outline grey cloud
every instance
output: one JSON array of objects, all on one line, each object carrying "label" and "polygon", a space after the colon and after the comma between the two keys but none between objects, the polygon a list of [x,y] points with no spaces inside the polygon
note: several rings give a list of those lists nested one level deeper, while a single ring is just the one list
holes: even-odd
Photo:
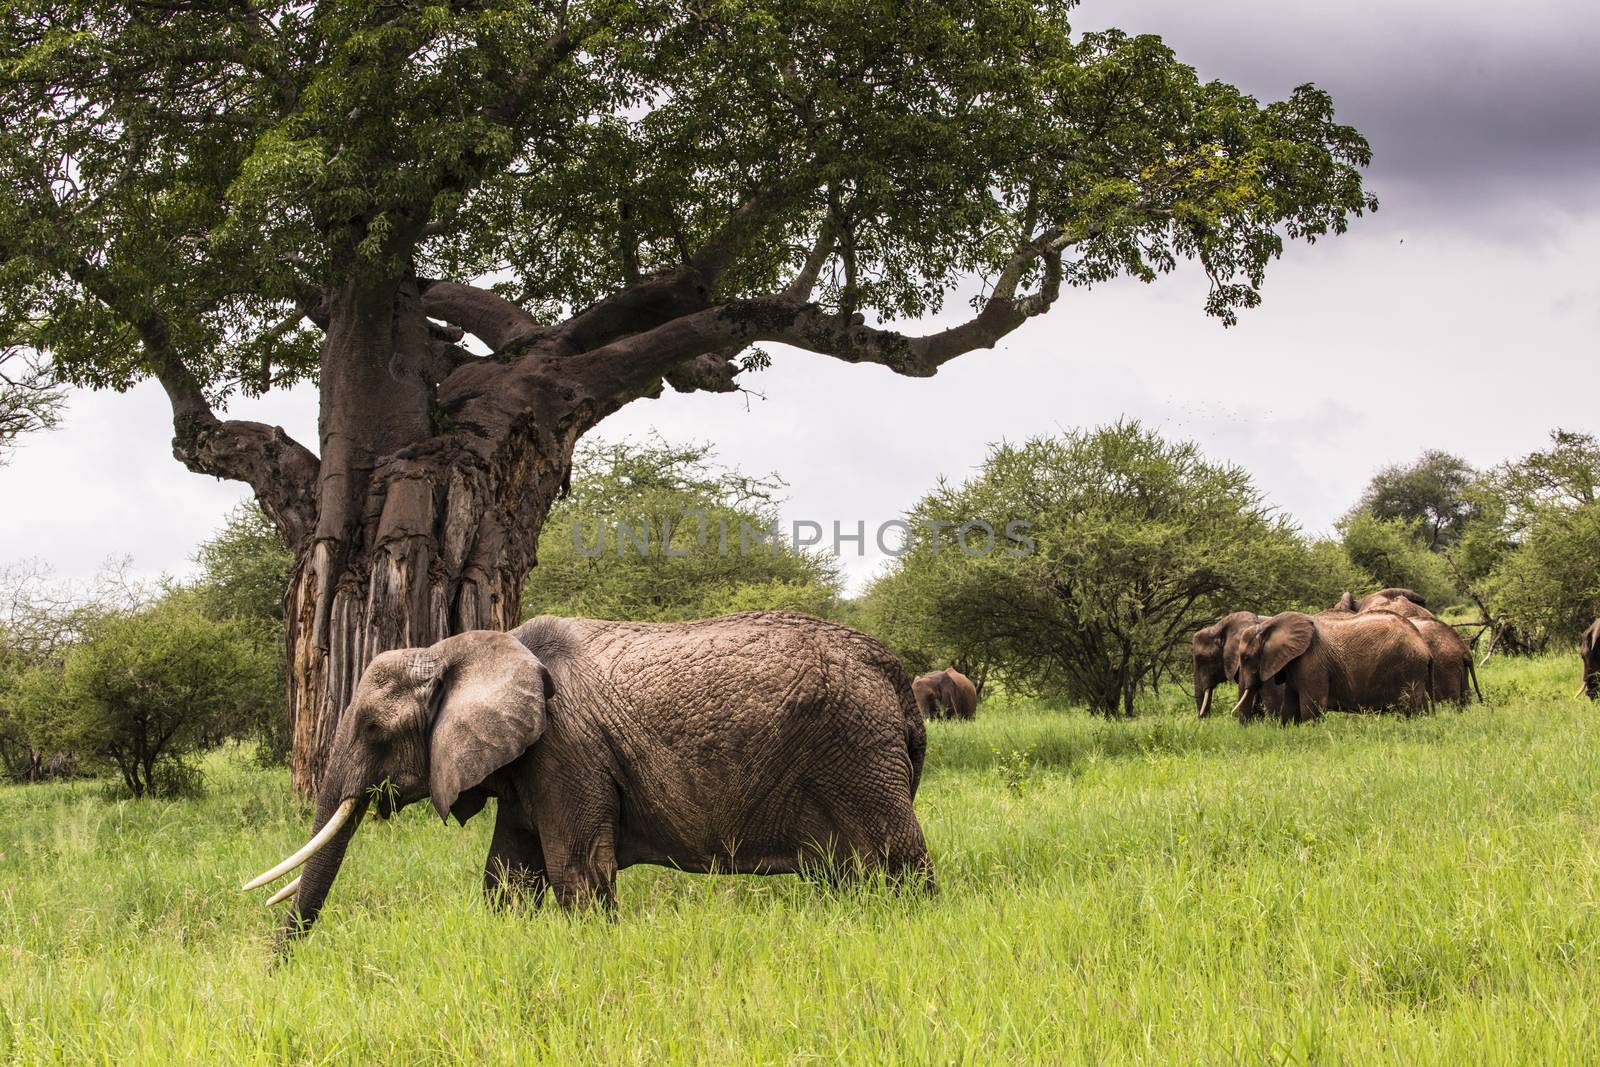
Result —
[{"label": "grey cloud", "polygon": [[1079,10],[1078,23],[1085,28],[1108,26],[1160,35],[1204,76],[1228,80],[1264,98],[1277,98],[1308,80],[1332,93],[1343,117],[1367,135],[1374,148],[1373,186],[1413,220],[1480,231],[1514,230],[1526,221],[1508,217],[1534,209],[1579,212],[1596,206],[1595,179],[1600,173],[1600,65],[1594,61],[1593,44],[1600,39],[1600,5],[1541,0],[1517,6],[1408,0],[1356,0],[1339,6],[1263,0],[1240,0],[1224,5],[1172,0],[1130,0],[1114,5],[1091,0]]}]

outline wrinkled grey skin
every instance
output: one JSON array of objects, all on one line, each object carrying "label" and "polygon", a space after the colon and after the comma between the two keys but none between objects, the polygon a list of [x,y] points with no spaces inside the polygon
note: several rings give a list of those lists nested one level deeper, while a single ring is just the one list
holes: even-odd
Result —
[{"label": "wrinkled grey skin", "polygon": [[1264,619],[1246,635],[1240,662],[1240,686],[1258,687],[1265,681],[1282,682],[1285,695],[1279,715],[1282,722],[1309,722],[1327,709],[1352,711],[1397,708],[1413,713],[1430,707],[1432,690],[1432,660],[1427,644],[1411,621],[1388,611],[1376,610],[1353,615],[1332,611],[1313,616],[1290,611]]},{"label": "wrinkled grey skin", "polygon": [[1375,610],[1387,610],[1407,618],[1430,620],[1437,618],[1428,608],[1424,597],[1412,590],[1399,587],[1391,587],[1357,598],[1347,591],[1331,611],[1358,613]]},{"label": "wrinkled grey skin", "polygon": [[952,668],[942,670],[928,672],[917,677],[912,683],[912,691],[918,707],[925,719],[946,718],[970,720],[975,718],[977,703],[977,689],[968,677]]},{"label": "wrinkled grey skin", "polygon": [[[1245,635],[1259,623],[1260,617],[1254,612],[1235,612],[1224,616],[1215,623],[1196,632],[1191,638],[1194,690],[1197,713],[1205,718],[1215,711],[1215,688],[1225,681],[1237,683],[1239,679],[1239,666]],[[1248,722],[1259,718],[1264,714],[1279,715],[1283,693],[1282,685],[1268,684],[1251,690],[1238,711],[1239,722]]]},{"label": "wrinkled grey skin", "polygon": [[1590,700],[1600,700],[1600,619],[1596,619],[1580,638],[1580,652],[1584,675],[1584,691]]},{"label": "wrinkled grey skin", "polygon": [[1410,618],[1427,644],[1433,661],[1433,694],[1436,701],[1464,706],[1470,703],[1475,693],[1478,702],[1484,702],[1478,683],[1471,650],[1453,626],[1436,619]]},{"label": "wrinkled grey skin", "polygon": [[799,614],[749,613],[696,622],[666,625],[539,617],[506,634],[478,630],[427,648],[387,653],[374,658],[341,720],[320,791],[316,824],[319,828],[345,798],[360,798],[360,808],[339,835],[308,863],[285,929],[292,936],[314,923],[373,788],[390,783],[375,801],[382,814],[429,796],[438,812],[465,822],[496,797],[495,825],[483,881],[493,901],[521,895],[539,902],[548,889],[565,908],[594,902],[613,907],[617,870],[642,862],[701,872],[785,873],[811,862],[840,873],[877,868],[932,889],[932,867],[913,806],[926,744],[923,724],[900,664],[880,643],[856,631]]},{"label": "wrinkled grey skin", "polygon": [[1322,615],[1376,611],[1388,611],[1409,619],[1427,643],[1433,660],[1433,695],[1436,700],[1466,706],[1475,693],[1479,703],[1483,702],[1470,648],[1451,625],[1441,622],[1426,608],[1424,599],[1412,590],[1401,588],[1388,588],[1357,599],[1347,592],[1335,607]]}]

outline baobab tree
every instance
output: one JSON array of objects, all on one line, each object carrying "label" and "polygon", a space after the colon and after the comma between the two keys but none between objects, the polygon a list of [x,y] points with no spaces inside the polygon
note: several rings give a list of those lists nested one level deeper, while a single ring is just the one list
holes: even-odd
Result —
[{"label": "baobab tree", "polygon": [[[1264,105],[1227,84],[1201,81],[1156,38],[1069,30],[1070,1],[492,0],[447,3],[233,0],[0,0],[0,342],[46,354],[61,381],[116,390],[153,376],[172,400],[174,455],[192,471],[247,482],[297,558],[287,602],[296,786],[313,788],[323,749],[365,663],[378,651],[514,622],[542,522],[568,476],[575,441],[620,407],[670,390],[728,392],[768,361],[759,342],[925,378],[962,353],[989,347],[1059,302],[1063,292],[1127,274],[1149,281],[1195,259],[1212,279],[1206,310],[1225,321],[1256,302],[1265,269],[1289,241],[1336,233],[1375,204],[1361,181],[1370,150],[1314,86]],[[308,378],[320,391],[317,450],[275,427],[226,417],[225,401]],[[974,283],[980,290],[966,321],[920,335],[899,329]]]}]

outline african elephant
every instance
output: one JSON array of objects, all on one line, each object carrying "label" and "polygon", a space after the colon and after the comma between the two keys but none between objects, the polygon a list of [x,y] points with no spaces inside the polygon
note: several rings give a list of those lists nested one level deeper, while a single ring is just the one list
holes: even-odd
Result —
[{"label": "african elephant", "polygon": [[975,718],[977,702],[977,689],[968,677],[952,668],[929,672],[919,676],[912,682],[912,690],[917,706],[926,719],[951,718],[970,720]]},{"label": "african elephant", "polygon": [[1471,650],[1453,626],[1435,619],[1410,618],[1410,622],[1416,627],[1428,646],[1433,663],[1433,696],[1435,700],[1464,706],[1469,703],[1474,692],[1479,703],[1484,702],[1477,680]]},{"label": "african elephant", "polygon": [[315,922],[360,818],[371,803],[380,817],[428,796],[439,815],[465,822],[496,797],[495,823],[483,880],[492,901],[526,894],[536,904],[549,889],[563,908],[593,902],[614,909],[616,871],[648,862],[694,872],[786,873],[810,864],[842,876],[880,868],[897,884],[908,876],[931,892],[933,871],[913,804],[926,748],[925,730],[900,663],[879,642],[857,631],[800,614],[752,612],[677,625],[538,617],[508,633],[472,631],[424,648],[382,653],[370,663],[337,727],[320,785],[314,835],[305,848],[245,886],[254,889],[307,862],[306,872],[272,901],[297,893],[283,932],[294,937]]},{"label": "african elephant", "polygon": [[1412,590],[1396,587],[1391,587],[1357,598],[1347,591],[1332,610],[1357,613],[1374,610],[1388,610],[1408,618],[1431,620],[1437,618],[1427,607],[1425,598]]},{"label": "african elephant", "polygon": [[1600,619],[1597,619],[1583,634],[1580,640],[1580,654],[1583,672],[1583,686],[1578,695],[1586,695],[1592,700],[1600,700]]},{"label": "african elephant", "polygon": [[[1238,683],[1240,658],[1245,636],[1261,619],[1254,612],[1235,612],[1224,616],[1212,625],[1196,631],[1191,640],[1194,675],[1194,694],[1199,717],[1207,717],[1211,711],[1211,701],[1216,687],[1225,681]],[[1260,717],[1264,708],[1267,714],[1278,715],[1284,687],[1275,684],[1259,687],[1251,694],[1243,690],[1235,710],[1240,721],[1245,722]]]},{"label": "african elephant", "polygon": [[1327,709],[1351,711],[1400,707],[1410,711],[1426,710],[1432,693],[1432,662],[1427,644],[1412,622],[1385,610],[1357,614],[1325,613],[1315,617],[1298,612],[1285,612],[1263,620],[1245,636],[1240,662],[1239,683],[1247,692],[1274,681],[1285,685],[1280,720],[1305,722]]}]

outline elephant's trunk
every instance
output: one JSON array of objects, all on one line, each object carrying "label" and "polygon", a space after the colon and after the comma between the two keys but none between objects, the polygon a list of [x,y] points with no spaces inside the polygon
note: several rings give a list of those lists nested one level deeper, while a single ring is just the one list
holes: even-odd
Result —
[{"label": "elephant's trunk", "polygon": [[[279,935],[285,940],[293,939],[309,931],[318,916],[340,867],[348,844],[367,807],[367,799],[346,798],[355,802],[348,817],[329,840],[306,863],[293,904],[286,916]],[[335,794],[333,798],[326,796],[319,801],[316,823],[319,832],[335,815],[342,803]]]}]

